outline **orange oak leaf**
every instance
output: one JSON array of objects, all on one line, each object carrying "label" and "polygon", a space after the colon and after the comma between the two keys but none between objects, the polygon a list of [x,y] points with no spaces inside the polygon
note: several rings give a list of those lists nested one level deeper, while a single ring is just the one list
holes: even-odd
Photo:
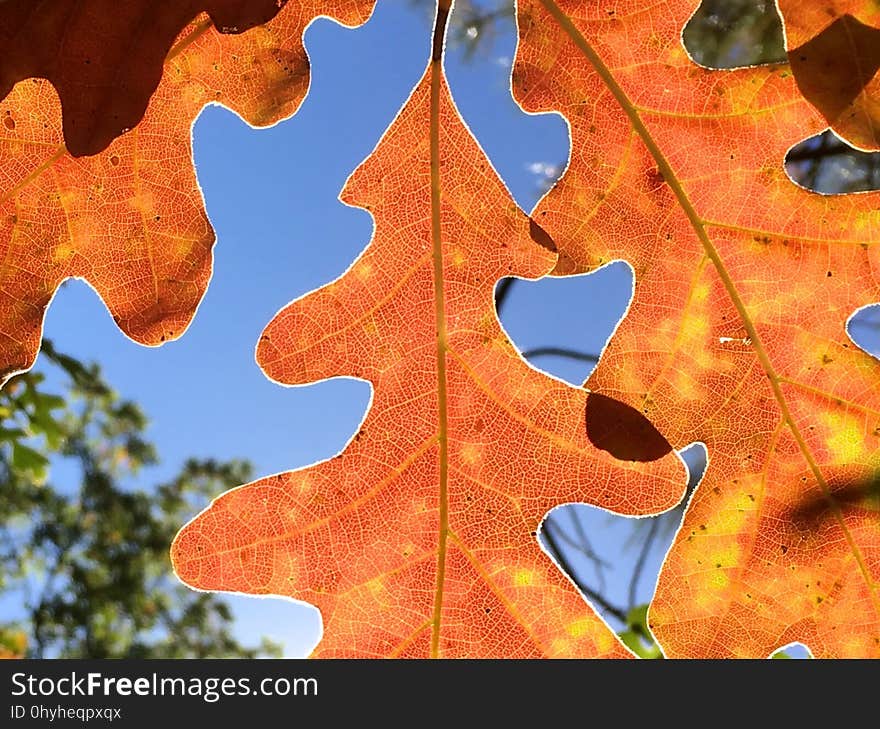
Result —
[{"label": "orange oak leaf", "polygon": [[835,0],[819,3],[805,3],[799,0],[778,0],[778,6],[784,21],[785,36],[792,70],[802,93],[819,110],[836,133],[858,148],[865,150],[880,150],[880,9],[880,5],[874,0]]},{"label": "orange oak leaf", "polygon": [[139,124],[95,156],[73,157],[64,146],[68,109],[64,110],[64,131],[58,93],[49,81],[34,79],[19,81],[0,104],[3,133],[0,137],[0,257],[0,375],[3,379],[32,365],[38,349],[45,310],[60,283],[68,277],[82,277],[99,293],[122,331],[142,344],[155,345],[181,335],[191,319],[210,279],[214,235],[207,218],[192,163],[191,124],[207,103],[223,103],[253,125],[265,126],[293,114],[304,97],[308,86],[308,60],[301,40],[304,29],[313,18],[324,13],[352,26],[367,20],[373,0],[301,1],[289,2],[272,20],[237,36],[217,33],[206,15],[199,16],[182,31],[165,59],[164,73]]},{"label": "orange oak leaf", "polygon": [[591,3],[572,0],[521,0],[518,5],[520,40],[513,75],[514,94],[527,111],[560,111],[570,123],[572,150],[568,171],[532,213],[560,248],[557,273],[588,271],[616,258],[630,261],[636,272],[635,299],[588,384],[644,412],[677,449],[698,440],[708,447],[709,464],[664,564],[648,618],[668,656],[768,656],[781,645],[801,640],[818,656],[880,656],[880,501],[877,488],[880,452],[880,364],[852,344],[845,329],[850,314],[879,298],[880,195],[820,196],[794,185],[782,169],[788,148],[825,127],[825,120],[802,98],[787,65],[713,72],[693,65],[681,45],[681,31],[696,5],[693,0],[673,0],[656,6],[634,1]]},{"label": "orange oak leaf", "polygon": [[[669,508],[683,496],[684,468],[667,443],[636,413],[612,400],[554,380],[528,366],[506,337],[495,312],[493,286],[503,276],[540,277],[552,268],[557,258],[545,233],[517,208],[459,116],[442,75],[439,29],[429,69],[377,147],[348,180],[341,200],[371,211],[377,224],[372,242],[340,279],[286,306],[265,329],[257,348],[257,360],[269,377],[286,384],[302,384],[345,374],[372,382],[375,394],[362,427],[339,456],[307,468],[266,478],[224,494],[180,532],[171,550],[178,576],[195,588],[295,597],[320,607],[326,631],[315,655],[326,657],[513,657],[630,655],[539,546],[535,535],[547,511],[561,502],[585,500],[620,513],[643,514]],[[641,434],[645,446],[625,449],[629,462],[609,455],[631,440],[626,433]]]},{"label": "orange oak leaf", "polygon": [[267,22],[275,16],[287,0],[125,0],[54,0],[36,3],[31,0],[5,0],[0,6],[0,56],[4,59],[0,69],[0,98],[4,98],[17,82],[31,78],[44,78],[51,82],[60,97],[65,145],[72,156],[94,155],[104,150],[114,138],[138,124],[161,78],[166,57],[178,35],[200,12],[206,12],[215,27],[224,33],[244,31]]},{"label": "orange oak leaf", "polygon": [[880,7],[875,0],[822,0],[822,2],[797,2],[797,0],[777,0],[777,6],[783,19],[785,36],[789,48],[796,48],[811,40],[847,16],[863,24],[874,27],[880,26]]}]

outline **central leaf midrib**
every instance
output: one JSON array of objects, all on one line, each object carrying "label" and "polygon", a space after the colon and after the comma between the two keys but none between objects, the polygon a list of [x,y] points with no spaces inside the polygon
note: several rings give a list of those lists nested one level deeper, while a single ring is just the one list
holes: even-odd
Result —
[{"label": "central leaf midrib", "polygon": [[869,589],[869,594],[876,613],[880,616],[880,608],[872,579],[860,550],[846,525],[841,511],[817,463],[795,423],[781,387],[779,379],[747,310],[718,252],[709,238],[704,223],[691,202],[668,161],[642,120],[636,108],[600,57],[572,21],[553,0],[540,0],[549,13],[588,60],[629,119],[634,129],[643,142],[656,163],[660,172],[674,194],[717,272],[741,319],[758,358],[767,376],[783,417],[818,484],[829,503],[836,519],[859,566],[860,571]]},{"label": "central leaf midrib", "polygon": [[446,357],[448,349],[448,340],[446,322],[440,201],[440,151],[439,147],[440,127],[440,96],[441,92],[443,40],[451,0],[439,0],[433,33],[432,54],[429,68],[430,78],[430,107],[429,111],[430,163],[431,230],[436,337],[436,365],[438,400],[439,511],[437,569],[433,615],[431,620],[432,630],[430,655],[433,659],[439,657],[440,639],[448,534],[448,423],[447,410],[448,406]]}]

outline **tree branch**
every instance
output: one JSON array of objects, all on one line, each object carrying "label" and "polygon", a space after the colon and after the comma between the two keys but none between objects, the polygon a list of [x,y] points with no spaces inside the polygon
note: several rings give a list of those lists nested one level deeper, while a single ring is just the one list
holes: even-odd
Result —
[{"label": "tree branch", "polygon": [[555,526],[549,518],[544,523],[542,532],[546,543],[553,557],[566,574],[574,581],[580,591],[603,611],[615,617],[625,625],[627,624],[627,614],[625,610],[612,604],[602,595],[581,582],[577,577],[573,567],[561,551],[553,533]]},{"label": "tree branch", "polygon": [[576,350],[560,347],[546,346],[527,350],[522,353],[526,359],[545,356],[554,356],[567,358],[579,361],[590,362],[594,363],[599,361],[599,356],[595,354],[582,352]]}]

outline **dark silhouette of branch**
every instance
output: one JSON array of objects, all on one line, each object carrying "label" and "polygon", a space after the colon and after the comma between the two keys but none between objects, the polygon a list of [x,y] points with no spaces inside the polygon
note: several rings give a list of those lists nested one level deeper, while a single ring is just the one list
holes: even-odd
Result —
[{"label": "dark silhouette of branch", "polygon": [[878,175],[880,168],[880,152],[863,152],[852,147],[827,130],[817,137],[811,138],[793,148],[787,155],[785,161],[786,172],[800,185],[814,191],[833,194],[877,189]]},{"label": "dark silhouette of branch", "polygon": [[603,594],[606,590],[605,573],[603,570],[611,565],[599,556],[594,549],[591,542],[588,537],[581,521],[575,509],[569,508],[567,510],[571,518],[576,533],[582,545],[581,549],[587,557],[594,561],[599,589]]},{"label": "dark silhouette of branch", "polygon": [[[787,161],[792,162],[807,161],[811,160],[820,161],[830,157],[844,154],[859,153],[854,149],[841,140],[832,135],[822,135],[819,144],[815,145],[808,145],[802,144],[795,147],[787,154]],[[867,155],[873,153],[861,153]]]},{"label": "dark silhouette of branch", "polygon": [[599,357],[595,354],[582,352],[566,348],[548,346],[526,350],[521,354],[527,359],[544,356],[555,356],[593,363],[598,362]]},{"label": "dark silhouette of branch", "polygon": [[630,580],[628,594],[629,605],[630,609],[634,608],[637,604],[636,595],[637,588],[649,554],[653,546],[660,524],[660,518],[655,518],[651,520],[649,531],[642,544],[641,549]]},{"label": "dark silhouette of branch", "polygon": [[566,530],[561,527],[557,520],[554,521],[555,536],[562,542],[579,552],[594,563],[597,574],[599,578],[600,590],[604,592],[604,574],[603,570],[611,566],[608,562],[604,560],[596,553],[583,530],[583,527],[575,511],[569,507],[564,510],[571,515],[572,521],[578,533],[578,539],[573,538]]},{"label": "dark silhouette of branch", "polygon": [[623,623],[627,625],[627,614],[624,609],[612,604],[600,593],[593,590],[579,580],[573,567],[559,547],[557,539],[558,534],[556,526],[550,518],[544,521],[542,532],[544,541],[554,559],[563,570],[575,583],[583,594],[603,611],[613,616]]},{"label": "dark silhouette of branch", "polygon": [[509,295],[511,288],[516,280],[515,278],[505,278],[498,285],[496,290],[495,299],[496,310],[499,316],[500,316],[503,307]]}]

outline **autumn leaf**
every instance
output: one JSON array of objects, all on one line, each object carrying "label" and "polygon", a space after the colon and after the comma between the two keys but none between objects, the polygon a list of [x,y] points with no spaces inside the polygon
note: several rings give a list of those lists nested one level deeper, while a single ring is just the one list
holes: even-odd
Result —
[{"label": "autumn leaf", "polygon": [[0,7],[0,55],[4,60],[0,72],[0,98],[4,98],[16,83],[31,78],[47,79],[58,93],[62,110],[65,147],[72,156],[94,155],[102,151],[119,135],[138,124],[162,76],[164,63],[175,39],[201,12],[206,12],[212,25],[222,33],[241,32],[270,21],[287,0],[258,0],[244,4],[237,0],[128,0],[122,4],[114,0],[57,0],[35,4],[32,0],[6,0]]},{"label": "autumn leaf", "polygon": [[846,17],[872,27],[880,27],[880,7],[875,0],[824,0],[820,2],[796,2],[796,0],[778,0],[777,5],[783,19],[787,45],[791,49],[797,48],[816,37]]},{"label": "autumn leaf", "polygon": [[[241,30],[279,11],[274,0],[243,4],[231,0],[111,4],[108,0],[44,3],[8,0],[0,5],[0,47],[4,52],[0,110],[4,131],[0,141],[0,156],[4,160],[0,189],[0,370],[3,379],[32,365],[38,349],[45,310],[61,281],[81,276],[99,293],[122,331],[138,342],[154,346],[182,334],[191,319],[210,279],[214,238],[193,169],[190,126],[207,103],[223,103],[256,127],[272,124],[295,112],[308,87],[308,62],[301,38],[306,25],[317,15],[328,14],[347,24],[364,23],[372,8],[373,0],[341,0],[330,4],[312,0],[293,0],[268,22],[236,36],[218,32],[204,13],[189,21],[203,6],[220,22]],[[26,74],[43,74],[51,80],[25,79]],[[114,139],[127,125],[135,128]]]},{"label": "autumn leaf", "polygon": [[[515,204],[457,113],[441,70],[441,34],[448,7],[441,6],[431,64],[378,146],[349,179],[341,196],[345,203],[371,211],[376,223],[373,241],[341,278],[285,307],[261,336],[256,359],[270,378],[290,386],[343,375],[371,381],[375,392],[365,421],[341,455],[310,467],[260,480],[224,494],[180,532],[172,548],[172,562],[180,579],[199,589],[290,596],[319,606],[326,628],[316,656],[457,657],[625,656],[629,653],[538,545],[536,534],[547,511],[563,501],[586,501],[619,513],[646,514],[671,507],[682,497],[685,470],[667,442],[638,414],[611,399],[569,386],[529,367],[503,333],[494,307],[494,285],[502,276],[540,277],[557,262],[552,242]],[[621,462],[609,453],[622,449],[629,460]]]},{"label": "autumn leaf", "polygon": [[783,18],[786,40],[791,67],[801,92],[819,110],[836,133],[856,147],[865,150],[880,150],[880,5],[873,0],[835,0],[819,3],[805,3],[798,0],[779,0],[778,6]]},{"label": "autumn leaf", "polygon": [[518,6],[520,40],[513,76],[514,94],[527,111],[560,111],[570,123],[573,156],[563,177],[532,214],[560,248],[559,273],[588,271],[618,258],[631,262],[637,276],[633,304],[587,384],[642,411],[677,448],[699,440],[708,448],[709,464],[662,569],[648,619],[667,656],[769,656],[778,646],[801,640],[818,656],[880,656],[880,386],[880,364],[852,344],[845,329],[852,312],[878,299],[879,195],[821,196],[798,187],[785,174],[782,162],[789,147],[824,128],[826,121],[801,96],[788,65],[716,71],[696,67],[681,48],[680,31],[694,10],[694,0],[675,0],[662,4],[522,0]]}]

